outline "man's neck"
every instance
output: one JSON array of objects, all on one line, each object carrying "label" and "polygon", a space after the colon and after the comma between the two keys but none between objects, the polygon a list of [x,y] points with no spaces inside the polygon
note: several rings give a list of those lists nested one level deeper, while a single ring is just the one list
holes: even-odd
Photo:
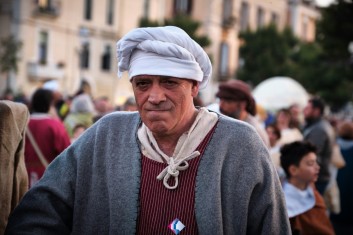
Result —
[{"label": "man's neck", "polygon": [[155,138],[159,148],[166,154],[169,156],[172,156],[176,147],[180,137],[186,132],[190,129],[194,122],[198,113],[198,111],[196,108],[195,110],[189,121],[185,124],[184,128],[180,129],[180,132],[178,132],[168,135],[158,136],[154,135],[154,139]]},{"label": "man's neck", "polygon": [[244,121],[246,120],[249,114],[245,111],[241,111],[240,115],[239,116],[239,120]]},{"label": "man's neck", "polygon": [[306,121],[305,125],[306,123],[306,127],[310,126],[316,123],[322,119],[322,117],[314,117],[312,118],[308,118],[304,121]]},{"label": "man's neck", "polygon": [[309,183],[300,181],[301,180],[297,180],[297,179],[292,177],[292,178],[289,179],[288,182],[297,188],[301,190],[303,190],[307,189],[307,188],[309,185]]}]

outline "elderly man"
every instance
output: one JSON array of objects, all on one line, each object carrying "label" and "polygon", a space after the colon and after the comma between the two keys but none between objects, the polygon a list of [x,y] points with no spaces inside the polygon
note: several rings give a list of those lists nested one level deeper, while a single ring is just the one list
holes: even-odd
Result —
[{"label": "elderly man", "polygon": [[283,195],[277,175],[268,155],[268,151],[254,130],[247,125],[209,111],[204,108],[196,109],[192,99],[198,94],[199,88],[205,87],[211,75],[211,63],[204,50],[182,30],[176,27],[164,27],[135,29],[122,38],[117,45],[119,64],[119,73],[128,70],[139,112],[116,112],[105,116],[89,129],[48,167],[44,177],[25,197],[12,216],[7,230],[8,234],[23,232],[37,234],[138,234],[189,234],[291,234]]},{"label": "elderly man", "polygon": [[269,138],[264,128],[255,117],[256,113],[256,103],[251,93],[250,87],[246,83],[242,81],[233,79],[226,82],[221,83],[219,86],[219,90],[216,95],[220,100],[219,108],[221,113],[228,116],[239,120],[244,121],[253,126],[264,142],[267,147],[271,147],[270,146]]}]

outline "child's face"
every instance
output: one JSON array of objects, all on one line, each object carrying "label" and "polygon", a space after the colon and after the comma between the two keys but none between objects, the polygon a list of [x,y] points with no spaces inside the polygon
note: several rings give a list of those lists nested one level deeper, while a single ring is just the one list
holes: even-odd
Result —
[{"label": "child's face", "polygon": [[311,152],[304,156],[301,161],[300,160],[299,166],[294,166],[293,174],[292,177],[294,177],[299,181],[306,184],[309,184],[317,181],[318,176],[320,168],[317,162],[317,158],[316,154]]}]

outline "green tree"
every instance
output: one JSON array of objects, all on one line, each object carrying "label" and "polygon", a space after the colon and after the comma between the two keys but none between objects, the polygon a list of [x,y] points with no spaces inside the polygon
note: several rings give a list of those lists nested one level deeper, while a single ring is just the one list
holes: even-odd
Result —
[{"label": "green tree", "polygon": [[275,76],[289,76],[301,83],[311,94],[318,95],[328,102],[333,110],[339,109],[348,101],[352,100],[353,88],[353,56],[348,49],[348,45],[353,42],[353,5],[352,1],[339,0],[334,4],[322,9],[322,19],[318,22],[317,33],[317,41],[309,43],[300,41],[294,37],[290,30],[286,29],[280,32],[273,26],[264,27],[256,31],[249,31],[239,34],[244,43],[240,50],[240,58],[244,59],[244,64],[239,69],[237,73],[237,77],[242,80],[249,82],[255,86],[262,81],[267,78]]},{"label": "green tree", "polygon": [[210,39],[206,36],[202,35],[197,35],[196,32],[197,30],[200,26],[200,22],[194,20],[190,17],[186,15],[177,15],[174,17],[169,19],[165,19],[165,20],[164,24],[160,24],[156,21],[151,21],[143,17],[140,21],[140,27],[153,27],[171,25],[176,26],[182,29],[187,33],[202,47],[206,47],[211,44],[211,43]]},{"label": "green tree", "polygon": [[255,86],[267,78],[275,76],[290,76],[293,71],[292,67],[293,62],[291,59],[292,55],[295,51],[299,42],[293,35],[290,29],[286,28],[281,32],[278,31],[274,25],[270,25],[255,31],[251,31],[249,30],[238,35],[244,44],[240,48],[240,57],[244,62],[237,72],[237,78],[248,82]]},{"label": "green tree", "polygon": [[316,82],[325,87],[322,89],[318,90],[318,94],[328,101],[332,105],[334,109],[339,108],[348,101],[353,99],[353,51],[350,52],[348,48],[351,42],[353,45],[353,4],[352,0],[336,0],[335,3],[326,8],[321,9],[322,18],[317,25],[317,40],[322,48],[322,76],[318,82]]},{"label": "green tree", "polygon": [[15,36],[10,36],[6,38],[5,38],[0,41],[0,72],[5,74],[5,76],[7,79],[7,87],[9,90],[10,86],[9,82],[10,76],[10,72],[17,72],[18,70],[18,60],[19,62],[18,53],[22,46],[22,42],[17,41],[14,37]]}]

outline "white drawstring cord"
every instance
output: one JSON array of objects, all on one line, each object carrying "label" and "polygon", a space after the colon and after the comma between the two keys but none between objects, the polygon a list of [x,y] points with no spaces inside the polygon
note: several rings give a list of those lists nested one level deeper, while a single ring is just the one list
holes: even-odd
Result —
[{"label": "white drawstring cord", "polygon": [[[188,162],[187,161],[192,159],[200,155],[200,151],[194,151],[191,155],[178,162],[174,162],[174,158],[169,158],[168,165],[157,177],[158,181],[163,179],[163,183],[165,187],[169,189],[173,189],[177,188],[178,184],[178,179],[179,171],[181,171],[186,170],[189,166]],[[172,187],[168,184],[168,180],[172,175],[175,179],[175,183]],[[183,165],[180,164],[185,164]]]}]

